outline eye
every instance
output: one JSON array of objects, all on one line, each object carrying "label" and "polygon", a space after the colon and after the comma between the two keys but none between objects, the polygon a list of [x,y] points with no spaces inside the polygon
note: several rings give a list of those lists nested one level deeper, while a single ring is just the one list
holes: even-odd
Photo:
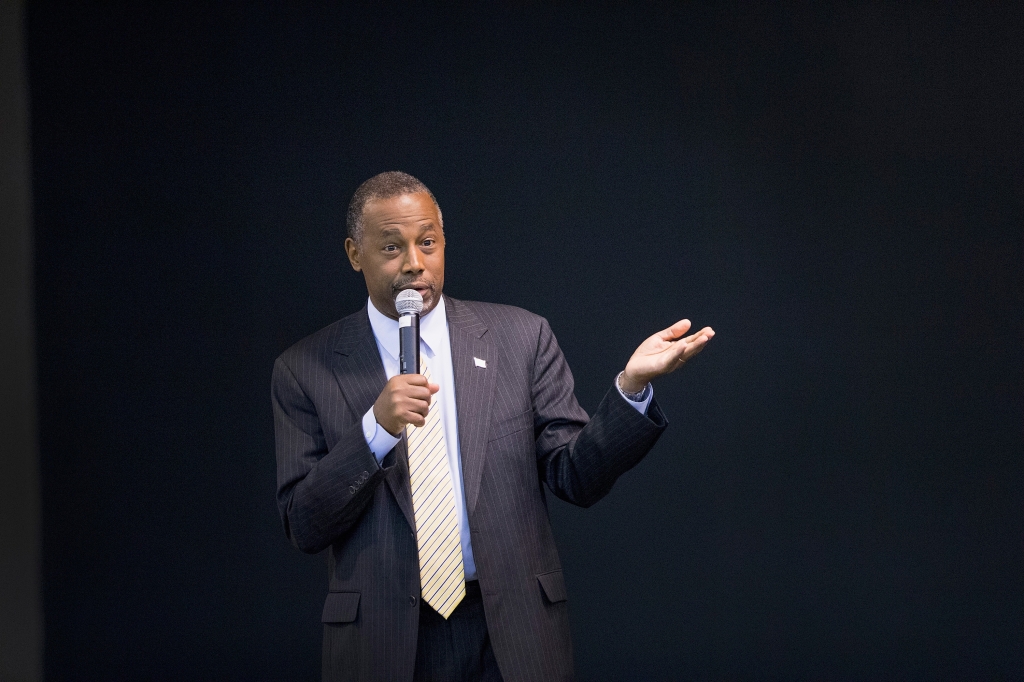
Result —
[{"label": "eye", "polygon": [[393,244],[389,244],[384,247],[384,251],[388,253],[393,253],[398,251],[398,249],[397,245]]},{"label": "eye", "polygon": [[435,241],[433,238],[426,238],[422,243],[422,245],[427,247],[432,246],[434,245]]}]

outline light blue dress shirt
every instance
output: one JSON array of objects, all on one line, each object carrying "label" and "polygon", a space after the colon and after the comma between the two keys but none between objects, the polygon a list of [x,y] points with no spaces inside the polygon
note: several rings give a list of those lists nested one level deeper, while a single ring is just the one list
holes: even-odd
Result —
[{"label": "light blue dress shirt", "polygon": [[[453,368],[450,339],[445,308],[445,300],[443,296],[436,307],[420,319],[421,353],[430,369],[433,381],[441,387],[432,399],[440,401],[443,424],[459,524],[466,580],[475,580],[477,576],[471,543],[462,474]],[[386,375],[389,380],[399,373],[399,343],[398,322],[384,315],[368,300],[367,308],[369,319]],[[379,464],[400,440],[377,423],[371,406],[362,419],[363,436]],[[644,400],[638,402],[626,400],[644,415],[654,392],[648,387]]]}]

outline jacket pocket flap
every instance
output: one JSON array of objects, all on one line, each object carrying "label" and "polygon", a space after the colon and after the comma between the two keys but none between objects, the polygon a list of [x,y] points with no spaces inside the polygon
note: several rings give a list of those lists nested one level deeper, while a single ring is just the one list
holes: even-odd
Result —
[{"label": "jacket pocket flap", "polygon": [[322,615],[322,623],[347,623],[352,622],[356,619],[360,597],[360,592],[330,592],[327,596]]},{"label": "jacket pocket flap", "polygon": [[494,441],[514,433],[528,429],[533,427],[533,412],[532,408],[528,408],[527,410],[503,419],[491,425],[488,436],[488,442]]},{"label": "jacket pocket flap", "polygon": [[536,575],[538,580],[548,601],[554,603],[567,600],[567,595],[562,570],[559,570]]}]

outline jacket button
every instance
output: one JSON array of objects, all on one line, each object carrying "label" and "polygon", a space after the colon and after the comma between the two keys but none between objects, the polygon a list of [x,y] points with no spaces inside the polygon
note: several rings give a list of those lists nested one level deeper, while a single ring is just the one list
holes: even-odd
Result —
[{"label": "jacket button", "polygon": [[417,602],[417,600],[416,596],[410,594],[409,599],[410,606],[415,606]]}]

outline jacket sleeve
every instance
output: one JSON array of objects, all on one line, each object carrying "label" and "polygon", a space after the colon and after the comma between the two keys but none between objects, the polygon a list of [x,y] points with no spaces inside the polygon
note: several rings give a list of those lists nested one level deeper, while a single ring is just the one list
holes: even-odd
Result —
[{"label": "jacket sleeve", "polygon": [[286,535],[297,548],[308,553],[318,553],[351,529],[369,505],[376,489],[384,479],[388,469],[382,469],[366,443],[358,419],[346,432],[347,436],[328,449],[316,408],[286,363],[279,357],[274,366],[271,390],[274,415],[277,465],[277,500]]},{"label": "jacket sleeve", "polygon": [[668,424],[656,401],[652,399],[645,416],[630,405],[612,385],[591,419],[575,399],[573,377],[548,323],[545,319],[541,325],[534,362],[532,396],[539,472],[555,496],[574,504],[587,508],[606,495],[620,476],[638,463],[654,445]]}]

